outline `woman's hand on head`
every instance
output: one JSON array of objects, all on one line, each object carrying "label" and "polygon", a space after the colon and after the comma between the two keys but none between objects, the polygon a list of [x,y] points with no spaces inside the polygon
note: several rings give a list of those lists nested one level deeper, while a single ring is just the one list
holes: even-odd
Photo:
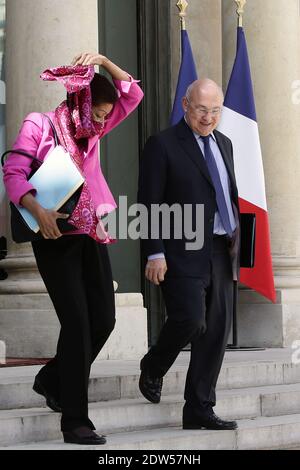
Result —
[{"label": "woman's hand on head", "polygon": [[74,57],[72,64],[73,66],[78,65],[97,65],[101,66],[110,74],[112,78],[116,80],[129,81],[131,80],[130,76],[118,66],[106,57],[100,54],[85,53],[81,53]]},{"label": "woman's hand on head", "polygon": [[104,64],[104,63],[107,59],[106,57],[100,54],[88,53],[81,53],[74,57],[71,63],[71,65],[75,66],[76,65],[98,65],[100,66]]}]

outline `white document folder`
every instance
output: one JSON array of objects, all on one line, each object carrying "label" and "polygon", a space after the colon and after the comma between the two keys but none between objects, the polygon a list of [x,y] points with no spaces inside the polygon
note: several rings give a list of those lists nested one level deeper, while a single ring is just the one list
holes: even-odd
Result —
[{"label": "white document folder", "polygon": [[[61,145],[57,145],[46,157],[43,163],[29,180],[37,192],[35,198],[40,205],[46,209],[57,211],[76,191],[84,182],[84,178],[72,160],[70,156]],[[36,219],[33,216],[26,208],[16,205],[22,216],[29,227],[36,233],[40,230]]]}]

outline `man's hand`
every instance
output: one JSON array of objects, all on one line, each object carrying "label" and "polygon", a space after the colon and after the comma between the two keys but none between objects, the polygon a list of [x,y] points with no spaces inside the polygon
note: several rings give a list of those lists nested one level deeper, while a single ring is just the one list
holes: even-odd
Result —
[{"label": "man's hand", "polygon": [[166,259],[157,259],[153,260],[149,260],[147,263],[145,271],[145,275],[148,280],[156,285],[158,285],[162,282],[164,281],[164,277],[166,272],[167,272],[167,264],[165,260]]},{"label": "man's hand", "polygon": [[74,58],[71,63],[71,65],[75,66],[76,65],[97,65],[101,66],[102,65],[107,61],[106,57],[100,54],[90,53],[81,53],[74,57]]}]

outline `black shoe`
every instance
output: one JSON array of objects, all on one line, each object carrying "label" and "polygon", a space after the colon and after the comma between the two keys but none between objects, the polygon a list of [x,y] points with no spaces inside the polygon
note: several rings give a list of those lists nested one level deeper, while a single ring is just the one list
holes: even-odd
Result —
[{"label": "black shoe", "polygon": [[37,377],[36,376],[34,383],[33,387],[32,387],[35,392],[45,397],[47,406],[56,412],[60,412],[62,411],[61,407],[57,401],[52,395],[48,393],[42,384],[39,378]]},{"label": "black shoe", "polygon": [[64,443],[70,443],[82,445],[102,445],[106,443],[105,436],[96,434],[93,430],[85,426],[83,426],[70,431],[63,431]]},{"label": "black shoe", "polygon": [[160,402],[163,382],[163,378],[151,377],[147,370],[142,370],[139,381],[139,387],[141,392],[145,398],[151,402],[156,404]]},{"label": "black shoe", "polygon": [[221,419],[213,413],[203,417],[199,418],[194,422],[188,422],[183,419],[183,429],[202,429],[202,428],[214,430],[233,430],[237,429],[238,425],[237,425],[236,421],[226,421]]}]

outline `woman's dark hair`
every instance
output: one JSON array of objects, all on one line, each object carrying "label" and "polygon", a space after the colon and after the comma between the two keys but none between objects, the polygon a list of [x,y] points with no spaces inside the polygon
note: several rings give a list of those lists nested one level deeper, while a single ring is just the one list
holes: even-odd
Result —
[{"label": "woman's dark hair", "polygon": [[[116,90],[112,83],[104,76],[96,72],[90,84],[92,99],[92,105],[97,106],[106,103],[114,104],[118,99],[118,95]],[[71,94],[67,93],[67,103],[70,109],[74,98],[74,94],[72,92]]]},{"label": "woman's dark hair", "polygon": [[96,72],[90,85],[92,98],[92,105],[97,106],[106,103],[115,104],[118,99],[118,95],[116,90],[112,83],[104,76]]}]

